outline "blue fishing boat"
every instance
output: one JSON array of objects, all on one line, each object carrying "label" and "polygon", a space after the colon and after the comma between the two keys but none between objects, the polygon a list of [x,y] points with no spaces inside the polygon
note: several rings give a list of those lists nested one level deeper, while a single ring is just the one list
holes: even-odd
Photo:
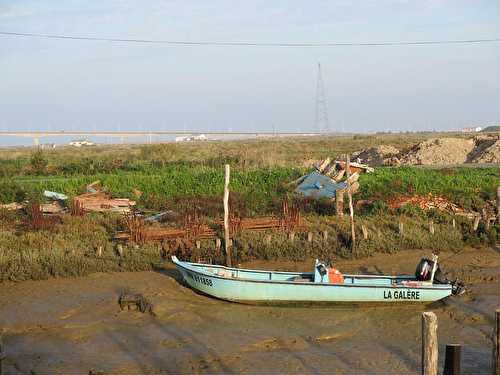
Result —
[{"label": "blue fishing boat", "polygon": [[417,268],[416,275],[400,276],[358,275],[343,275],[337,270],[317,260],[313,272],[309,273],[295,272],[285,272],[231,268],[219,265],[213,265],[180,261],[173,255],[172,260],[188,285],[197,291],[210,296],[229,301],[244,303],[376,303],[409,303],[422,302],[427,303],[443,299],[460,291],[461,285],[456,282],[451,282],[442,277],[437,262],[437,256],[433,260],[422,259]]}]

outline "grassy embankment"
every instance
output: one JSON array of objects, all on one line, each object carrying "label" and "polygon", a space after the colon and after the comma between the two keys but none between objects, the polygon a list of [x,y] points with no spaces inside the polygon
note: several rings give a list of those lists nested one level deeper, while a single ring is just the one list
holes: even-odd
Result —
[{"label": "grassy embankment", "polygon": [[[45,189],[57,191],[71,195],[80,193],[86,184],[99,179],[114,194],[121,197],[133,197],[132,189],[136,188],[144,192],[138,202],[140,208],[158,210],[167,208],[182,212],[183,208],[197,206],[210,217],[222,214],[221,196],[223,180],[222,164],[229,161],[233,167],[231,186],[236,205],[246,216],[278,214],[280,201],[286,195],[293,196],[283,185],[305,172],[304,161],[280,166],[263,165],[254,157],[233,160],[233,148],[222,142],[220,149],[211,144],[202,146],[215,149],[198,160],[188,160],[186,148],[173,145],[141,147],[132,152],[135,156],[128,159],[116,159],[113,153],[87,159],[102,167],[76,169],[65,172],[66,177],[61,177],[59,171],[79,162],[58,153],[24,156],[10,159],[9,163],[20,166],[16,173],[4,172],[0,184],[0,200],[4,202],[32,198]],[[447,249],[458,250],[464,246],[497,241],[496,227],[487,230],[481,225],[477,233],[472,233],[471,224],[466,220],[459,220],[456,228],[452,228],[450,216],[437,212],[425,212],[411,208],[395,211],[390,210],[384,202],[395,195],[411,193],[443,195],[468,209],[480,210],[488,200],[493,199],[495,186],[500,185],[500,168],[430,170],[414,168],[378,168],[374,174],[363,175],[361,179],[361,192],[354,198],[373,200],[370,205],[357,215],[358,245],[355,253],[351,254],[348,221],[333,218],[333,208],[325,202],[316,203],[302,202],[301,207],[311,225],[310,229],[315,235],[312,243],[308,243],[306,234],[298,234],[294,243],[289,242],[284,233],[274,233],[271,244],[266,245],[263,240],[265,233],[242,233],[234,239],[235,257],[240,261],[256,258],[273,259],[304,259],[309,257],[362,256],[378,251],[390,252],[410,248]],[[0,243],[0,280],[38,279],[53,276],[75,276],[100,271],[139,270],[148,269],[172,252],[191,258],[210,257],[222,262],[222,254],[216,254],[213,241],[202,241],[201,249],[193,249],[186,243],[149,244],[140,246],[126,246],[122,258],[116,254],[111,238],[113,233],[121,227],[120,218],[112,215],[89,215],[82,217],[65,216],[62,223],[50,231],[34,231],[25,226],[26,214],[1,213]],[[437,231],[431,236],[428,230],[428,220],[432,217]],[[360,226],[362,222],[369,230],[368,239],[363,241]],[[404,237],[398,234],[398,221],[403,221],[405,230]],[[103,246],[103,257],[96,257],[95,248]],[[326,241],[319,234],[327,229],[330,235]],[[172,157],[172,146],[181,154]],[[322,155],[331,155],[334,151],[327,149]],[[114,165],[113,169],[108,171],[103,169],[107,165]],[[339,152],[353,151],[347,148]]]}]

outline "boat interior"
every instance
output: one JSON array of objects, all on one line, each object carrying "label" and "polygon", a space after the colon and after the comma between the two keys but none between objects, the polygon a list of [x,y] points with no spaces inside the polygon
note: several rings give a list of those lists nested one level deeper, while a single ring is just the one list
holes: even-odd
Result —
[{"label": "boat interior", "polygon": [[[247,280],[286,282],[307,283],[331,283],[328,273],[322,273],[316,264],[315,268],[315,272],[286,272],[276,271],[254,270],[234,268],[229,268],[222,266],[193,263],[189,263],[190,266],[202,272],[220,277]],[[341,281],[338,280],[334,283],[362,285],[386,285],[390,286],[397,285],[404,285],[409,283],[417,285],[423,283],[416,281],[415,277],[410,275],[406,276],[368,275],[342,275]]]}]

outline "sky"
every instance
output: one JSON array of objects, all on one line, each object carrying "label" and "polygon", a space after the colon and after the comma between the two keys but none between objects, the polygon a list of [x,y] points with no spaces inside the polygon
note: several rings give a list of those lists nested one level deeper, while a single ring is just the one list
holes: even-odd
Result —
[{"label": "sky", "polygon": [[[250,130],[313,131],[316,99],[317,63],[321,63],[326,96],[330,131],[359,132],[441,130],[500,124],[500,43],[411,46],[354,47],[256,47],[182,46],[26,38],[0,35],[0,130],[144,130],[243,131]],[[98,1],[0,0],[0,31],[11,32],[57,34],[109,38],[133,38],[166,40],[277,43],[369,42],[500,38],[500,2],[496,0],[404,0],[256,1],[220,0],[162,1],[104,0]]]}]

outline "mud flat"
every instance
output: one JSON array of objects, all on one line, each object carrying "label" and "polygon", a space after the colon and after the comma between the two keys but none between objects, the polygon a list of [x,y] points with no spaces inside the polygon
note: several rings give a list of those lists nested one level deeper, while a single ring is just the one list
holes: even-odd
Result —
[{"label": "mud flat", "polygon": [[[470,290],[466,295],[429,306],[355,307],[280,307],[239,305],[220,301],[199,295],[179,283],[177,273],[170,265],[157,272],[98,274],[83,278],[0,284],[0,324],[7,352],[7,359],[4,365],[6,374],[66,375],[95,373],[110,374],[412,374],[419,374],[420,356],[420,315],[423,310],[433,310],[439,318],[440,364],[444,361],[443,348],[446,343],[461,343],[465,346],[463,354],[463,374],[488,374],[491,351],[490,337],[493,321],[493,312],[500,304],[500,253],[493,248],[466,249],[459,254],[441,253],[443,269],[468,282]],[[425,252],[408,250],[391,255],[380,254],[361,260],[337,262],[337,267],[345,272],[392,273],[412,273],[417,262]],[[119,294],[124,290],[142,293],[154,304],[153,314],[145,314],[135,311],[121,311],[117,302]],[[309,270],[312,263],[259,262],[243,265],[266,268]]]}]

